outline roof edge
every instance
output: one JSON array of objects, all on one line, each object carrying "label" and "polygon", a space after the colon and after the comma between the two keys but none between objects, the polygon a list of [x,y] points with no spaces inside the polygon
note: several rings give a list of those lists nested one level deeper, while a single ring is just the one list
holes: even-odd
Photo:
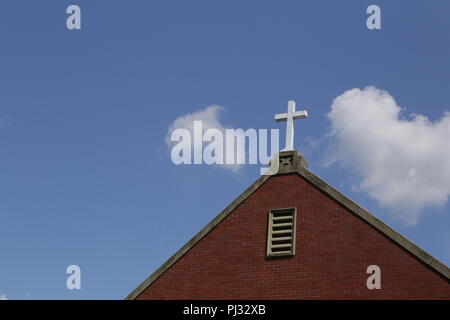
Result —
[{"label": "roof edge", "polygon": [[155,271],[134,290],[124,299],[126,300],[131,300],[135,299],[148,287],[168,269],[201,240],[205,236],[233,211],[271,177],[270,175],[263,175],[242,193],[220,213],[191,239],[180,249],[174,254],[160,267]]},{"label": "roof edge", "polygon": [[433,269],[449,281],[450,279],[450,270],[446,265],[435,258],[401,234],[393,229],[377,218],[368,211],[346,196],[309,170],[303,167],[297,168],[297,173],[350,211],[354,213],[370,225],[385,235],[401,247],[409,252],[425,264]]}]

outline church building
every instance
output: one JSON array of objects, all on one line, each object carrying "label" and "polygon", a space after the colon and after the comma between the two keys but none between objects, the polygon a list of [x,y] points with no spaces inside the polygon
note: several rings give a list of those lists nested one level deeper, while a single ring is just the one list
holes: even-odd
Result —
[{"label": "church building", "polygon": [[[287,133],[286,143],[290,144],[273,159],[271,166],[278,168],[273,174],[263,175],[134,290],[125,299],[262,299],[450,299],[450,273],[449,268],[375,217],[308,169],[307,162],[299,152],[293,149],[293,131]],[[288,111],[288,130],[295,116],[295,106]]]}]

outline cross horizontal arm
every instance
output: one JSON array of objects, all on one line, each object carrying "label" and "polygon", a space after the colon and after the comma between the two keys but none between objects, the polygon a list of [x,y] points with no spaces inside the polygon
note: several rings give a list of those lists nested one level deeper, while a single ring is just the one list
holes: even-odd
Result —
[{"label": "cross horizontal arm", "polygon": [[293,119],[307,118],[308,116],[308,115],[307,111],[298,111],[293,114]]},{"label": "cross horizontal arm", "polygon": [[284,113],[280,114],[276,114],[275,117],[276,122],[286,121],[288,117],[288,114],[287,113]]}]

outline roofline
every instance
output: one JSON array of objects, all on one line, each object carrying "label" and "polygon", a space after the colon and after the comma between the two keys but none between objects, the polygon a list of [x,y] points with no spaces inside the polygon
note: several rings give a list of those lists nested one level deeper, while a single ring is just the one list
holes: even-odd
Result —
[{"label": "roofline", "polygon": [[385,235],[401,247],[409,252],[423,263],[433,269],[448,281],[450,281],[450,270],[446,265],[435,258],[401,234],[393,229],[377,218],[368,211],[349,198],[322,179],[307,169],[305,168],[298,168],[297,173],[303,177],[323,192],[328,195],[350,211],[357,215],[374,228]]},{"label": "roofline", "polygon": [[186,253],[193,247],[216,226],[224,219],[252,194],[272,176],[264,175],[258,179],[248,188],[242,193],[229,205],[218,215],[190,240],[178,251],[170,257],[167,261],[145,280],[124,299],[128,300],[132,300],[136,298],[149,286]]},{"label": "roofline", "polygon": [[[293,172],[301,176],[324,193],[355,214],[377,230],[414,256],[423,263],[431,268],[441,275],[448,281],[450,280],[450,269],[444,264],[432,256],[405,237],[381,221],[362,207],[306,168],[300,166]],[[185,254],[192,248],[205,236],[263,184],[273,176],[269,175],[263,175],[257,180],[199,232],[188,242],[145,280],[124,299],[128,300],[132,300],[136,298],[157,279]]]}]

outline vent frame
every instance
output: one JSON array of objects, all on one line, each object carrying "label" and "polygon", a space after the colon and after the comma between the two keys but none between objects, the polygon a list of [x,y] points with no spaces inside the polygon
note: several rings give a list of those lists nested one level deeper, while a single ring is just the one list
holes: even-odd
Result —
[{"label": "vent frame", "polygon": [[[293,207],[289,208],[275,209],[269,211],[268,217],[267,238],[267,245],[266,256],[269,257],[294,256],[296,247],[296,224],[297,208]],[[290,250],[280,250],[273,251],[275,245],[286,245],[286,240],[290,240]],[[291,228],[287,230],[286,220],[291,220]],[[278,237],[273,237],[274,232],[278,231]],[[281,230],[273,230],[274,226],[276,228],[281,228]],[[274,238],[278,242],[277,244],[273,244]],[[282,235],[288,234],[292,235],[283,237]],[[277,247],[276,249],[280,249],[284,247]]]}]

